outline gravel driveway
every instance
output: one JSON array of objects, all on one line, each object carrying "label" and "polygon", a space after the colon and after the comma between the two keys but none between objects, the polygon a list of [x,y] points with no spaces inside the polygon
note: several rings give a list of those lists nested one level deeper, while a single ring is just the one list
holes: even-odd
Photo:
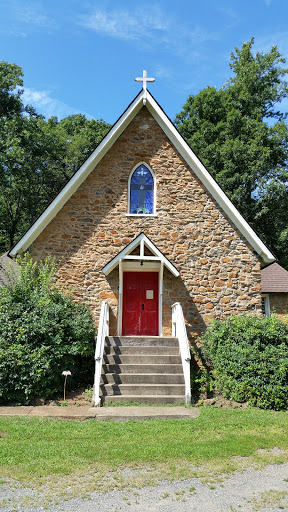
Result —
[{"label": "gravel driveway", "polygon": [[75,498],[67,501],[62,501],[57,505],[51,505],[47,508],[39,505],[35,508],[25,508],[25,496],[31,496],[31,490],[23,488],[14,488],[3,482],[0,488],[1,499],[8,500],[5,506],[0,507],[1,512],[19,511],[24,512],[39,512],[45,510],[52,512],[117,512],[130,510],[137,512],[230,512],[243,511],[278,512],[282,510],[288,510],[288,463],[276,465],[270,465],[261,470],[248,469],[243,472],[225,476],[222,483],[214,485],[202,483],[199,479],[194,478],[180,481],[161,481],[157,486],[126,490],[113,490],[104,494],[92,493],[88,499]]}]

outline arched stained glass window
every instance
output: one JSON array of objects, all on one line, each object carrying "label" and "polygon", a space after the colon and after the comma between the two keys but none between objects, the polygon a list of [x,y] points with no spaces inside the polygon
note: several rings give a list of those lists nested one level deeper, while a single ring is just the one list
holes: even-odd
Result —
[{"label": "arched stained glass window", "polygon": [[140,164],[133,173],[131,177],[130,186],[130,214],[153,214],[154,186],[154,180],[152,174],[144,164]]}]

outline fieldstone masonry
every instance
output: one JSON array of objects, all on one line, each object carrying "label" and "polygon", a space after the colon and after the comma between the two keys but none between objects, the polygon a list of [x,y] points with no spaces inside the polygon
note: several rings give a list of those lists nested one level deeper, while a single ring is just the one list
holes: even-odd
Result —
[{"label": "fieldstone masonry", "polygon": [[[171,305],[176,301],[181,301],[190,338],[202,333],[209,321],[215,317],[225,317],[232,314],[261,312],[260,279],[260,263],[253,251],[179,154],[147,109],[143,107],[90,175],[30,247],[31,257],[40,259],[51,253],[62,260],[58,276],[60,284],[72,288],[75,299],[89,303],[97,323],[102,299],[107,299],[111,312],[110,334],[116,334],[118,301],[118,267],[106,278],[101,269],[141,232],[145,233],[151,240],[176,267],[181,275],[176,279],[166,268],[164,273],[163,308],[163,335],[171,335]],[[147,163],[155,172],[157,196],[156,216],[141,217],[127,216],[128,178],[133,168],[142,161]]]}]

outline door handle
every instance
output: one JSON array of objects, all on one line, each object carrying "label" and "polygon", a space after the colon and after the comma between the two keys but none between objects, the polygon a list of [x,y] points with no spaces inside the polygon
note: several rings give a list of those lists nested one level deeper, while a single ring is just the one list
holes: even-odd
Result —
[{"label": "door handle", "polygon": [[144,310],[144,304],[142,304],[142,310]]}]

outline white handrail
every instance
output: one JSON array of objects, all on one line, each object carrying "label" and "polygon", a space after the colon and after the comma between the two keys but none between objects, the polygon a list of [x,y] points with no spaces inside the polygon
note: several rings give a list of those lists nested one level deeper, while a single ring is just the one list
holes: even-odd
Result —
[{"label": "white handrail", "polygon": [[102,362],[104,349],[105,337],[109,335],[109,308],[107,302],[103,301],[101,305],[99,324],[97,336],[96,346],[95,353],[95,373],[94,380],[93,397],[92,399],[93,405],[97,406],[100,405],[101,400],[100,396],[100,383],[102,368]]},{"label": "white handrail", "polygon": [[179,346],[182,363],[184,377],[185,387],[185,398],[186,404],[191,404],[191,394],[190,371],[190,362],[191,358],[188,340],[184,317],[182,308],[181,303],[177,302],[172,305],[172,335],[178,338],[179,342]]}]

